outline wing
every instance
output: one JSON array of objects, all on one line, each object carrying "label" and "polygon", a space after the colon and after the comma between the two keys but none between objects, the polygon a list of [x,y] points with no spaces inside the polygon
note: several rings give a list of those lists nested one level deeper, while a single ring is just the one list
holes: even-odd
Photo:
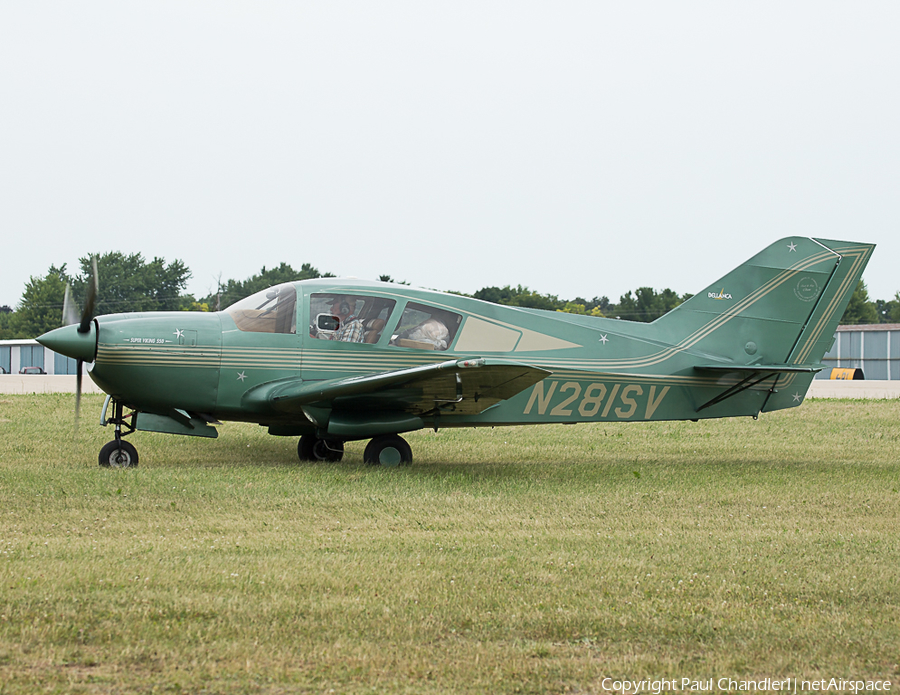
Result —
[{"label": "wing", "polygon": [[425,416],[438,413],[477,414],[518,393],[548,376],[551,372],[534,366],[497,359],[480,359],[454,360],[418,367],[362,376],[316,381],[289,380],[260,386],[245,395],[244,402],[248,406],[268,404],[279,412],[309,414],[311,408],[324,408],[348,412],[358,411],[403,413],[415,416]]}]

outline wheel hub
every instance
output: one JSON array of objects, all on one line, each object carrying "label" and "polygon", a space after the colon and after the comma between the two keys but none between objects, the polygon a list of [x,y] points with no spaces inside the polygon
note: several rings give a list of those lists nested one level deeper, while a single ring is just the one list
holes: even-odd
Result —
[{"label": "wheel hub", "polygon": [[380,465],[392,467],[401,465],[402,457],[400,451],[396,448],[391,446],[383,448],[379,455],[379,461]]}]

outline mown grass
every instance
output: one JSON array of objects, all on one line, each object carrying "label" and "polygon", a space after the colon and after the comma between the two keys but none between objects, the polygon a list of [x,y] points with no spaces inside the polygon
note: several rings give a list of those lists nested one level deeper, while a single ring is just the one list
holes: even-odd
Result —
[{"label": "mown grass", "polygon": [[877,677],[900,685],[900,475],[900,402],[810,401],[798,409],[752,419],[691,423],[615,424],[429,432],[409,435],[417,462],[410,468],[384,470],[362,465],[363,443],[349,444],[344,463],[298,464],[295,440],[268,437],[260,427],[230,423],[215,441],[142,433],[130,437],[142,456],[138,470],[100,470],[95,456],[112,432],[94,424],[101,398],[86,397],[80,430],[73,439],[70,396],[0,396],[0,693],[56,692],[353,693],[601,692],[602,677]]}]

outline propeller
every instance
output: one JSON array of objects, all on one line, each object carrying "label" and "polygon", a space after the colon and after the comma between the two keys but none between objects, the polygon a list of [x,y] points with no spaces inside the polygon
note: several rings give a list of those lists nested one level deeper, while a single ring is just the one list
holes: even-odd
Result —
[{"label": "propeller", "polygon": [[[91,256],[91,273],[88,277],[85,300],[80,319],[78,317],[78,311],[72,296],[71,285],[67,283],[65,290],[63,309],[63,325],[70,325],[78,323],[77,332],[84,334],[89,332],[93,318],[98,290],[98,281],[97,260],[96,256]],[[76,376],[76,404],[75,409],[76,429],[80,414],[80,405],[83,376],[83,359],[78,358]]]},{"label": "propeller", "polygon": [[94,311],[98,289],[98,281],[97,260],[96,256],[91,256],[91,274],[88,280],[88,284],[86,292],[85,304],[82,312],[81,321],[78,330],[81,333],[87,333],[90,329],[90,324],[94,315]]},{"label": "propeller", "polygon": [[79,321],[77,310],[72,296],[71,283],[66,283],[63,307],[62,325],[66,326],[74,324]]}]

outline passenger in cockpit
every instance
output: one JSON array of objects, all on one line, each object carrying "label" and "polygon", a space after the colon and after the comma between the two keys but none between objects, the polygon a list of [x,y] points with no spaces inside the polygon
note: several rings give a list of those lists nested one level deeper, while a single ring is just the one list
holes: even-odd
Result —
[{"label": "passenger in cockpit", "polygon": [[398,337],[433,345],[435,350],[442,351],[448,349],[450,338],[450,334],[448,329],[444,323],[435,318],[430,318],[402,334]]}]

